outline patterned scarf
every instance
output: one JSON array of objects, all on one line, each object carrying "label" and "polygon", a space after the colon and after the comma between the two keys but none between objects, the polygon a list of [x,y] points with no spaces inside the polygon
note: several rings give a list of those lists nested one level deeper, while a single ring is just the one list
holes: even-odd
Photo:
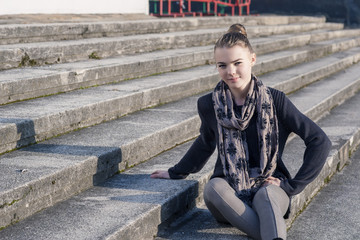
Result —
[{"label": "patterned scarf", "polygon": [[[234,104],[231,92],[227,84],[222,79],[218,84],[214,90],[212,97],[218,125],[219,140],[218,147],[223,167],[224,174],[229,184],[235,191],[238,197],[250,206],[254,195],[261,186],[266,178],[272,175],[276,167],[276,163],[278,155],[278,124],[272,97],[270,90],[259,80],[253,74],[250,88],[238,119],[234,112]],[[260,167],[254,168],[249,168],[249,155],[245,132],[255,112],[257,115],[256,123],[258,135],[258,141],[260,160],[259,158]]]}]

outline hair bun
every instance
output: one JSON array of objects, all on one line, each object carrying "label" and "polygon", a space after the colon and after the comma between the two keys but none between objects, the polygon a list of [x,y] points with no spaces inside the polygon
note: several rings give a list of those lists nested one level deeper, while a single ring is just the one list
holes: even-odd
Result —
[{"label": "hair bun", "polygon": [[227,32],[229,33],[234,32],[243,34],[246,38],[247,37],[247,33],[245,28],[242,24],[236,23],[238,24],[234,24],[230,26]]}]

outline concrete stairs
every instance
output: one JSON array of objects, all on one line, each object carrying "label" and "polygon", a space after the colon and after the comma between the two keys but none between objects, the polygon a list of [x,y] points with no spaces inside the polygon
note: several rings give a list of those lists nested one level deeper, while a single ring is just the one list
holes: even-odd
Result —
[{"label": "concrete stairs", "polygon": [[[196,111],[196,101],[203,93],[211,90],[219,79],[213,63],[213,44],[231,23],[240,22],[246,25],[258,58],[254,71],[266,84],[286,92],[298,108],[321,125],[333,141],[333,149],[319,178],[304,191],[293,199],[292,215],[289,225],[296,215],[324,184],[324,180],[343,167],[348,157],[360,142],[359,110],[356,101],[360,87],[360,29],[344,30],[341,24],[327,23],[320,17],[259,16],[254,17],[194,18],[97,23],[6,25],[0,26],[1,57],[0,92],[0,153],[1,179],[0,197],[0,239],[150,239],[157,235],[159,226],[165,226],[178,216],[200,203],[202,189],[213,169],[215,155],[200,173],[194,174],[183,181],[149,179],[149,174],[156,169],[166,169],[178,162],[191,144],[190,140],[197,136],[200,122]],[[292,174],[296,173],[302,155],[299,140],[293,137],[283,158]],[[327,124],[342,109],[348,109],[349,119],[336,125]]]}]

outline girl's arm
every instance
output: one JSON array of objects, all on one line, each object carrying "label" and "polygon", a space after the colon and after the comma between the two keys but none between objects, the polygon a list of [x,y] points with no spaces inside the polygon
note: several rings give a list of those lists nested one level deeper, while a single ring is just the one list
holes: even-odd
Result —
[{"label": "girl's arm", "polygon": [[311,182],[318,176],[328,156],[331,146],[331,142],[327,136],[319,126],[306,116],[300,112],[288,98],[282,92],[282,106],[279,108],[278,117],[290,132],[294,132],[303,139],[306,147],[303,157],[303,162],[300,168],[294,178],[283,180],[280,185],[289,196],[298,194]]},{"label": "girl's arm", "polygon": [[200,171],[205,164],[213,153],[216,147],[216,143],[214,131],[210,127],[216,120],[213,109],[212,104],[212,95],[208,94],[198,99],[198,112],[201,120],[200,135],[196,139],[190,148],[181,160],[174,166],[168,169],[168,171],[164,170],[158,170],[154,172],[151,176],[153,178],[162,178],[183,179],[187,177],[190,173],[194,173]]}]

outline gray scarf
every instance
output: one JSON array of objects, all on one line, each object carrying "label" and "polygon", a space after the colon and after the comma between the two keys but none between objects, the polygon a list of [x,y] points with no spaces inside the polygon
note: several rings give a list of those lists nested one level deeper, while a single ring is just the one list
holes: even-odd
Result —
[{"label": "gray scarf", "polygon": [[[259,80],[254,76],[252,76],[251,85],[244,104],[241,111],[239,118],[234,114],[234,104],[231,92],[227,84],[222,79],[218,84],[214,90],[212,97],[218,125],[218,131],[219,135],[218,148],[226,179],[239,198],[251,206],[252,199],[257,190],[260,188],[266,178],[272,175],[276,167],[276,163],[278,156],[278,123],[271,93],[269,89]],[[259,168],[249,168],[249,161],[248,144],[247,146],[245,131],[249,124],[251,119],[256,112],[256,123],[258,135],[259,157]]]}]

